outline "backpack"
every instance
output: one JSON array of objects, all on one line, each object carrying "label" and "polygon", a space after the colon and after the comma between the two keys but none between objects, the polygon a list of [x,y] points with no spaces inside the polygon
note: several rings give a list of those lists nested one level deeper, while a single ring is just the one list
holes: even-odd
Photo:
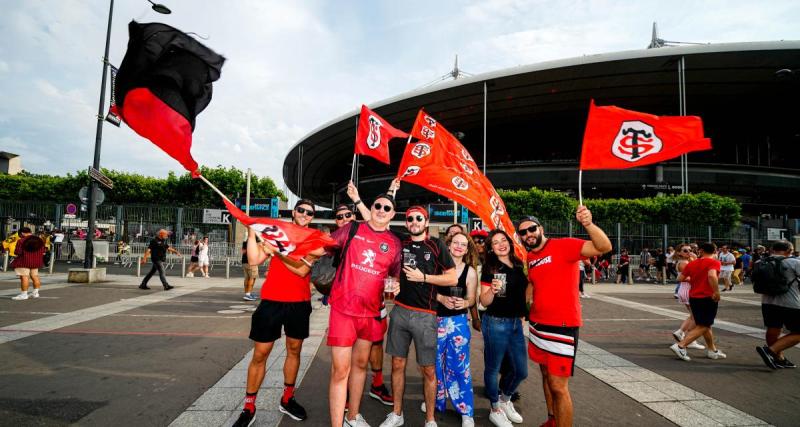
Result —
[{"label": "backpack", "polygon": [[350,242],[360,226],[358,222],[353,222],[348,234],[348,238],[341,250],[333,255],[326,255],[321,257],[311,266],[311,281],[317,290],[323,295],[329,295],[331,290],[333,281],[337,273],[340,262],[347,250]]},{"label": "backpack", "polygon": [[753,282],[753,289],[755,293],[773,296],[781,295],[787,292],[793,284],[799,280],[797,276],[793,279],[789,281],[786,280],[785,272],[786,268],[783,263],[785,257],[781,256],[768,256],[761,259],[754,264],[751,277]]}]

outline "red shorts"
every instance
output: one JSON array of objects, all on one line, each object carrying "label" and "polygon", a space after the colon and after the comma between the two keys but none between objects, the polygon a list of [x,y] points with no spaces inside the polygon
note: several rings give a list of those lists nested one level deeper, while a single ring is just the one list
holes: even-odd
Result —
[{"label": "red shorts", "polygon": [[386,328],[386,322],[370,317],[361,317],[351,316],[340,312],[335,309],[331,308],[330,313],[327,343],[328,346],[345,347],[350,347],[355,343],[358,338],[372,342],[382,341]]},{"label": "red shorts", "polygon": [[547,368],[547,372],[551,375],[562,377],[571,377],[574,373],[574,363],[578,341],[578,327],[561,327],[532,323],[529,327],[528,342],[528,354],[531,360]]}]

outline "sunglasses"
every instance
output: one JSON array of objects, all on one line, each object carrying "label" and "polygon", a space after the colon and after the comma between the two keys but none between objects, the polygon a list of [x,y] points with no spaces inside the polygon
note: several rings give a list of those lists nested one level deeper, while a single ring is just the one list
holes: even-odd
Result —
[{"label": "sunglasses", "polygon": [[529,233],[533,233],[537,231],[538,227],[538,225],[533,225],[527,228],[517,230],[517,234],[521,236],[525,236]]},{"label": "sunglasses", "polygon": [[344,214],[337,214],[336,217],[337,220],[342,220],[346,218],[350,218],[353,216],[352,212],[348,212]]},{"label": "sunglasses", "polygon": [[476,244],[484,244],[485,240],[481,238],[476,238],[472,241]]},{"label": "sunglasses", "polygon": [[313,217],[315,213],[314,210],[301,207],[297,207],[296,209],[295,207],[295,211],[299,213],[299,214],[303,214],[310,217]]},{"label": "sunglasses", "polygon": [[417,216],[412,215],[406,217],[406,221],[409,223],[411,223],[415,221],[422,223],[425,220],[423,216],[421,215],[415,215]]},{"label": "sunglasses", "polygon": [[384,205],[376,202],[376,203],[373,204],[373,209],[377,210],[381,210],[382,208],[385,212],[389,212],[393,209],[392,205],[388,204]]},{"label": "sunglasses", "polygon": [[681,252],[686,253],[688,253],[692,251],[689,249],[682,249]]}]

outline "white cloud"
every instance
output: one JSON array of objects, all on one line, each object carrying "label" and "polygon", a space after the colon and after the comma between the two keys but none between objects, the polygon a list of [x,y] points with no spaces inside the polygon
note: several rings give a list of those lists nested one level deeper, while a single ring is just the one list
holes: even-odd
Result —
[{"label": "white cloud", "polygon": [[[209,0],[164,0],[174,13],[163,17],[151,11],[146,1],[115,2],[110,60],[118,65],[126,49],[127,24],[132,18],[142,22],[160,21],[209,38],[203,42],[228,58],[220,81],[215,84],[213,102],[198,118],[193,153],[202,164],[252,168],[257,174],[270,176],[282,187],[282,165],[289,148],[312,129],[359,106],[415,89],[448,72],[457,53],[463,70],[478,73],[535,62],[605,52],[643,48],[649,43],[652,21],[657,20],[664,39],[705,42],[729,42],[755,40],[800,39],[800,32],[795,24],[800,14],[800,4],[794,1],[752,2],[744,1],[668,2],[503,0],[378,2],[306,0],[302,2],[247,0],[223,3]],[[23,164],[31,171],[63,174],[87,167],[92,158],[108,4],[107,0],[67,0],[58,2],[11,2],[0,16],[0,95],[0,143],[24,151]],[[180,171],[178,164],[124,126],[120,129],[106,125],[103,129],[102,164],[107,167],[163,177],[170,170]]]}]

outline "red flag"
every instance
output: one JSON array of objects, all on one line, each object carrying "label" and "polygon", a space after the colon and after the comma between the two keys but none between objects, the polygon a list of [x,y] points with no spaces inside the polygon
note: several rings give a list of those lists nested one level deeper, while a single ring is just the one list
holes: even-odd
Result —
[{"label": "red flag", "polygon": [[355,154],[361,154],[373,157],[386,164],[390,164],[388,143],[391,138],[408,137],[408,134],[393,127],[385,120],[372,111],[364,105],[362,105],[356,134],[355,147]]},{"label": "red flag", "polygon": [[110,111],[119,115],[135,132],[149,140],[181,163],[195,177],[199,166],[190,153],[196,116],[208,106],[212,96],[212,83],[218,79],[225,59],[188,35],[172,27],[160,23],[140,24],[133,21],[129,24],[129,37],[128,48],[116,76],[114,87],[116,104]]},{"label": "red flag", "polygon": [[411,131],[411,135],[422,140],[407,145],[398,173],[401,180],[413,183],[458,202],[477,215],[492,229],[497,228],[505,230],[515,241],[515,252],[521,259],[525,260],[525,252],[515,233],[515,229],[504,203],[489,180],[481,173],[475,161],[461,143],[438,122],[421,109]]},{"label": "red flag", "polygon": [[704,137],[701,117],[694,116],[657,116],[611,106],[596,107],[592,100],[584,137],[580,166],[580,170],[605,169],[621,169],[637,167],[665,161],[686,153],[711,149],[711,140]]},{"label": "red flag", "polygon": [[333,246],[337,243],[328,235],[316,229],[298,226],[292,223],[272,218],[253,218],[248,216],[242,211],[227,200],[223,199],[227,209],[236,219],[258,233],[260,237],[278,249],[281,254],[298,260],[312,251],[322,247]]}]

